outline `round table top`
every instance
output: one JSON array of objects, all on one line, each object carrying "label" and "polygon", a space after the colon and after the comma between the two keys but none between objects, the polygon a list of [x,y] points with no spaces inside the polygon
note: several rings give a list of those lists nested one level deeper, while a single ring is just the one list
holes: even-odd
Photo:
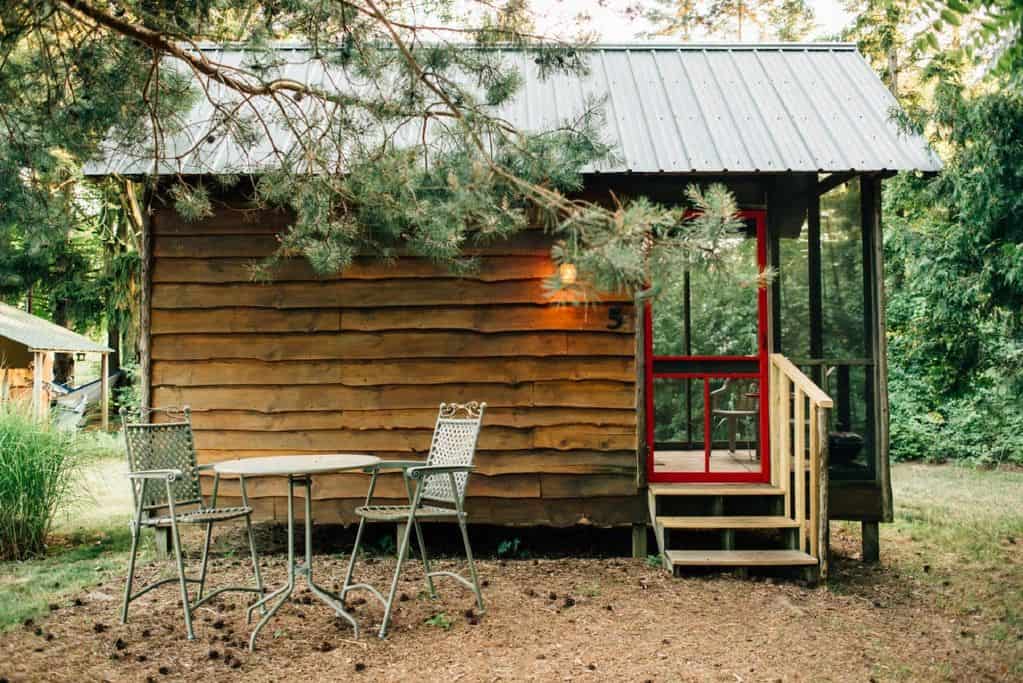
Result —
[{"label": "round table top", "polygon": [[214,470],[220,474],[250,476],[308,475],[358,469],[374,465],[380,462],[379,457],[361,454],[325,454],[321,455],[291,455],[269,456],[222,461],[214,464]]}]

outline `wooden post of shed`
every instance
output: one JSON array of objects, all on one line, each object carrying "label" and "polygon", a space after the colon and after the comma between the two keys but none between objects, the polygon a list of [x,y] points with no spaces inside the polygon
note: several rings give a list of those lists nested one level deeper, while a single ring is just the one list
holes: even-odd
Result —
[{"label": "wooden post of shed", "polygon": [[38,418],[42,419],[45,414],[42,397],[42,379],[44,360],[44,352],[34,350],[33,372],[32,408],[34,415]]},{"label": "wooden post of shed", "polygon": [[101,406],[101,423],[103,431],[109,431],[109,353],[104,351],[101,355],[101,394],[100,398]]}]

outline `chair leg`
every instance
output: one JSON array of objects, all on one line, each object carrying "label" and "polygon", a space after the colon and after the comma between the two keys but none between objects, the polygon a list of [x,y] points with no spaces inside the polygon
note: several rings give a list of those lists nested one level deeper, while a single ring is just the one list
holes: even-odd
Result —
[{"label": "chair leg", "polygon": [[205,582],[207,574],[208,559],[213,527],[213,522],[206,523],[206,531],[201,560],[201,566],[199,578],[198,596],[197,599],[201,600],[204,593]]},{"label": "chair leg", "polygon": [[417,535],[417,539],[421,552],[428,589],[431,598],[436,598],[437,594],[432,580],[428,554],[421,527],[418,519],[414,519],[415,530]]},{"label": "chair leg", "polygon": [[171,517],[172,521],[172,538],[182,597],[182,603],[186,625],[187,636],[190,641],[195,639],[192,623],[191,607],[184,568],[179,531],[174,516],[172,507]]},{"label": "chair leg", "polygon": [[416,524],[414,513],[410,513],[398,551],[398,558],[388,597],[385,606],[385,610],[382,623],[378,634],[381,639],[385,638],[392,612],[400,575],[410,540],[412,529]]},{"label": "chair leg", "polygon": [[121,614],[121,623],[126,624],[129,605],[131,601],[131,592],[138,547],[139,538],[141,534],[141,525],[145,488],[144,482],[138,485],[132,480],[132,493],[136,501],[135,515],[131,524],[132,534],[128,573],[126,579],[124,598]]},{"label": "chair leg", "polygon": [[458,520],[464,544],[472,582],[477,601],[477,606],[480,612],[484,611],[482,596],[477,573],[472,553],[465,520],[464,514],[460,514]]},{"label": "chair leg", "polygon": [[366,517],[361,517],[354,544],[351,554],[342,589],[340,593],[340,601],[344,604],[346,594],[351,582],[353,576],[358,553],[360,549],[363,534],[366,523]]},{"label": "chair leg", "polygon": [[127,623],[127,617],[131,594],[138,545],[138,541],[141,530],[141,525],[134,521],[132,523],[132,535],[128,571],[126,579],[124,594],[124,599],[121,612],[121,624]]},{"label": "chair leg", "polygon": [[[251,558],[256,586],[258,592],[257,595],[261,598],[264,593],[260,570],[258,555],[256,548],[250,512],[245,517],[245,521],[250,550],[250,554]],[[243,507],[249,507],[246,485],[244,477],[240,477],[239,480]],[[260,612],[265,614],[265,607],[263,607]]]}]

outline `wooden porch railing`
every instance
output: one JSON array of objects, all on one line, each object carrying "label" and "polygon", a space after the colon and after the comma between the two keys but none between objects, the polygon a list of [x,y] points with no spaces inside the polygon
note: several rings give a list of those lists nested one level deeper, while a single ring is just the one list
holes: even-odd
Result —
[{"label": "wooden porch railing", "polygon": [[826,579],[828,570],[828,437],[829,413],[833,406],[832,399],[782,354],[771,354],[769,368],[770,414],[770,448],[772,484],[784,490],[784,513],[797,523],[798,549],[818,559],[821,580]]}]

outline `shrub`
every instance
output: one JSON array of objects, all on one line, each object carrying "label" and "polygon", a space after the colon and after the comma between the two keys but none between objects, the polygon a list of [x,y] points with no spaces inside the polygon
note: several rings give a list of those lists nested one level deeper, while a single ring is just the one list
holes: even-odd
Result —
[{"label": "shrub", "polygon": [[0,406],[0,559],[22,559],[44,552],[47,535],[57,511],[70,497],[80,458],[76,434],[58,430],[48,422],[34,419],[25,407],[10,403]]},{"label": "shrub", "polygon": [[[894,460],[923,460],[933,462],[962,461],[981,466],[1008,464],[1023,465],[1023,414],[1017,409],[1018,403],[1011,387],[993,385],[981,386],[960,398],[941,401],[931,396],[917,383],[896,381],[891,384],[891,455]],[[897,371],[892,377],[899,379]]]}]

